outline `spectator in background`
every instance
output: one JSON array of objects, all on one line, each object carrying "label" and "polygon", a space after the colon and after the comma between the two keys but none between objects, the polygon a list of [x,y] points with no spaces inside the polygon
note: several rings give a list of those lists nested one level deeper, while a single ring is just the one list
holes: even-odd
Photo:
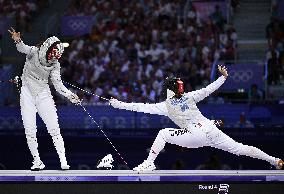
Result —
[{"label": "spectator in background", "polygon": [[23,1],[15,0],[4,0],[0,1],[0,18],[3,17],[15,17],[16,24],[16,28],[21,30],[22,31],[30,31],[31,26],[31,22],[35,17],[42,9],[48,5],[49,1],[43,0],[31,0],[27,1],[21,0]]},{"label": "spectator in background", "polygon": [[236,128],[254,128],[254,125],[251,121],[247,120],[244,112],[243,111],[240,115],[240,119],[239,120],[234,126]]},{"label": "spectator in background", "polygon": [[248,93],[249,102],[257,102],[263,99],[263,93],[260,89],[259,91],[257,84],[253,84],[250,89]]},{"label": "spectator in background", "polygon": [[279,63],[279,52],[277,50],[273,49],[271,49],[267,54],[267,59],[268,59],[267,63],[268,67],[268,84],[279,84],[280,78],[281,67]]},{"label": "spectator in background", "polygon": [[223,29],[225,24],[225,20],[223,16],[222,12],[219,5],[217,5],[215,6],[215,10],[212,14],[211,17],[214,24],[218,27],[220,28],[218,29]]},{"label": "spectator in background", "polygon": [[276,18],[280,17],[279,16],[278,7],[277,3],[272,3],[271,10],[271,17]]},{"label": "spectator in background", "polygon": [[270,22],[266,27],[266,37],[268,41],[268,48],[269,48],[266,54],[266,59],[268,63],[268,84],[271,85],[279,85],[282,81],[284,77],[283,73],[284,67],[284,63],[282,62],[284,57],[284,22],[282,18],[279,16],[281,16],[279,10],[279,1],[275,0],[271,1],[271,15]]},{"label": "spectator in background", "polygon": [[[211,17],[204,19],[200,19],[199,14],[191,3],[188,13],[183,13],[187,1],[148,0],[141,3],[141,1],[108,1],[72,0],[70,5],[65,15],[95,15],[96,22],[91,31],[90,35],[81,36],[73,39],[66,53],[67,58],[70,65],[63,68],[63,76],[71,82],[88,90],[101,89],[106,96],[112,96],[121,100],[126,101],[156,102],[161,100],[162,80],[174,74],[179,77],[190,83],[189,88],[194,90],[208,84],[210,80],[211,67],[214,60],[221,58],[232,58],[236,44],[235,43],[237,37],[235,31],[225,27],[225,21],[222,15],[222,10],[217,6]],[[89,103],[98,103],[102,99],[91,98],[86,100]],[[223,31],[226,41],[222,46],[219,34]],[[187,16],[186,20],[181,22],[176,22],[181,20],[185,14]],[[92,11],[86,8],[93,7]],[[77,72],[73,75],[69,72]],[[111,77],[111,81],[107,81]]]},{"label": "spectator in background", "polygon": [[281,22],[278,18],[272,17],[271,16],[270,22],[266,27],[266,37],[268,40],[270,46],[272,46],[276,47],[279,42],[282,42],[284,33],[283,32],[283,28]]},{"label": "spectator in background", "polygon": [[239,6],[240,2],[239,1],[241,0],[231,0],[231,6],[233,10],[233,12],[236,12],[236,10],[240,5]]}]

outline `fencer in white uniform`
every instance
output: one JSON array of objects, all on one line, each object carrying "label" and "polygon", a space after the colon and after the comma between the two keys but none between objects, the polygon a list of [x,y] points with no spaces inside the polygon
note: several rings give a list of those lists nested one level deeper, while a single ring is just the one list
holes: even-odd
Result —
[{"label": "fencer in white uniform", "polygon": [[65,148],[63,139],[60,133],[56,108],[49,86],[48,82],[50,78],[57,92],[69,99],[72,103],[79,104],[80,100],[77,95],[73,93],[63,85],[60,74],[60,65],[58,61],[64,50],[63,45],[58,38],[54,36],[49,38],[38,47],[33,46],[29,46],[23,43],[19,34],[12,27],[10,31],[13,40],[15,41],[17,50],[21,53],[26,54],[26,59],[22,76],[21,75],[22,84],[20,98],[21,113],[25,131],[28,146],[33,158],[33,165],[30,170],[42,170],[45,166],[43,162],[41,161],[38,150],[38,146],[36,134],[37,130],[36,123],[36,114],[37,112],[44,122],[50,135],[51,135],[53,142],[59,157],[62,169],[66,171],[70,167],[67,162],[65,154]]},{"label": "fencer in white uniform", "polygon": [[184,93],[184,88],[182,80],[175,78],[167,78],[164,85],[167,89],[167,99],[162,102],[154,104],[134,103],[125,103],[112,98],[109,103],[115,108],[124,109],[139,112],[168,116],[176,125],[180,127],[179,129],[171,128],[167,128],[160,130],[152,146],[147,159],[133,170],[140,171],[154,170],[155,168],[154,161],[160,152],[164,147],[166,143],[173,144],[188,148],[197,148],[205,146],[209,146],[223,150],[238,155],[244,155],[259,159],[264,160],[280,169],[283,165],[283,161],[277,158],[270,156],[259,149],[255,147],[241,144],[235,141],[227,135],[217,128],[214,121],[208,119],[203,116],[195,104],[208,96],[220,87],[225,81],[228,75],[225,67],[218,66],[218,69],[223,75],[205,88],[191,92]]}]

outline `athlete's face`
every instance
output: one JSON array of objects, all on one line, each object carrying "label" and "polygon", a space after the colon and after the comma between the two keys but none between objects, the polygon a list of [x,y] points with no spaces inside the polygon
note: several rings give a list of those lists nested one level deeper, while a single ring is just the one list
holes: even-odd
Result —
[{"label": "athlete's face", "polygon": [[61,53],[59,51],[58,45],[59,46],[58,44],[54,46],[48,54],[47,59],[48,57],[48,61],[59,60],[57,59],[61,58]]}]

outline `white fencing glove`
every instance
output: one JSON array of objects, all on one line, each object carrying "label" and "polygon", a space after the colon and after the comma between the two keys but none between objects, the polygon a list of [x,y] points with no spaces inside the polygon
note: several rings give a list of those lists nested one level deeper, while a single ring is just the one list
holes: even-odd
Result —
[{"label": "white fencing glove", "polygon": [[72,93],[70,93],[67,97],[71,102],[77,105],[79,105],[82,101],[76,94]]},{"label": "white fencing glove", "polygon": [[109,103],[111,106],[115,108],[119,108],[120,106],[120,101],[116,100],[118,99],[111,98],[109,101]]}]

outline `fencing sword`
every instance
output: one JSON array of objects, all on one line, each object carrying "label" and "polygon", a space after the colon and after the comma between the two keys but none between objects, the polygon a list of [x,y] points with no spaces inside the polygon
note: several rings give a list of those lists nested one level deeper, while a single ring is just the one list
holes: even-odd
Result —
[{"label": "fencing sword", "polygon": [[86,93],[91,95],[96,96],[106,101],[109,101],[111,99],[108,99],[93,93],[89,91],[83,89],[68,82],[62,80],[63,83],[67,83],[66,84],[71,86]]},{"label": "fencing sword", "polygon": [[[82,104],[81,102],[77,105],[80,105],[87,114],[89,117],[96,125],[103,134],[110,144],[115,151],[125,164],[128,166],[128,164],[117,149],[109,138],[99,125],[90,114]],[[100,96],[86,90],[80,88],[68,82],[64,81],[61,81],[73,87],[85,92],[86,93],[96,96],[104,100],[109,101],[111,100]],[[19,78],[20,80],[19,76],[17,76],[13,79],[7,80],[6,81],[2,80],[0,80],[0,83],[9,83],[16,84],[16,85],[19,91]]]},{"label": "fencing sword", "polygon": [[106,134],[102,129],[100,126],[94,119],[82,104],[81,102],[77,105],[80,105],[87,114],[89,117],[96,125],[103,134],[110,144],[115,151],[125,164],[128,166],[128,164],[117,149]]},{"label": "fencing sword", "polygon": [[[94,124],[96,124],[96,125],[103,134],[110,144],[117,154],[127,166],[129,166],[125,159],[124,159],[120,153],[114,145],[106,134],[102,129],[100,126],[90,114],[82,104],[82,100],[80,103],[78,103],[87,114],[90,119],[91,119]],[[73,87],[86,93],[91,95],[96,96],[106,101],[110,101],[110,99],[108,99],[93,93],[89,91],[83,89],[68,82],[62,80],[62,82]]]}]

